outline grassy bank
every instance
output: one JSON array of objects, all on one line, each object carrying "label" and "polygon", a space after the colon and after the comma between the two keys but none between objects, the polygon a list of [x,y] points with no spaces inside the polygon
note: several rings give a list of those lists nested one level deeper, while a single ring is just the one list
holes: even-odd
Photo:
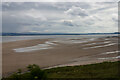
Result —
[{"label": "grassy bank", "polygon": [[[119,69],[120,63],[120,61],[115,61],[117,62],[106,62],[93,64],[85,65],[77,66],[73,66],[61,67],[49,69],[43,70],[40,69],[39,66],[34,65],[37,67],[35,67],[32,65],[31,64],[28,68],[28,71],[30,72],[22,73],[22,75],[20,70],[18,71],[19,73],[20,74],[16,73],[7,78],[14,78],[16,77],[21,78],[23,78],[18,80],[23,80],[25,78],[32,78],[29,80],[42,80],[42,79],[44,80],[50,78],[118,78],[120,79]],[[17,79],[13,79],[15,80]]]},{"label": "grassy bank", "polygon": [[45,70],[47,72],[48,76],[48,77],[53,78],[118,78],[119,68],[118,70],[120,62],[120,61],[118,62],[106,62],[94,64],[86,65],[77,66],[65,67],[56,68]]}]

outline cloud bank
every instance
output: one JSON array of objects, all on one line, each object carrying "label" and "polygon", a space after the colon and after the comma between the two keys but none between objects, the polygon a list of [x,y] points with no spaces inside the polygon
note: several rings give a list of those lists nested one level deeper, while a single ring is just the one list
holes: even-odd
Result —
[{"label": "cloud bank", "polygon": [[80,2],[36,2],[3,2],[2,7],[2,20],[3,32],[30,32],[49,33],[80,33],[107,32],[117,32],[118,30],[118,4],[115,2],[98,2],[94,3]]}]

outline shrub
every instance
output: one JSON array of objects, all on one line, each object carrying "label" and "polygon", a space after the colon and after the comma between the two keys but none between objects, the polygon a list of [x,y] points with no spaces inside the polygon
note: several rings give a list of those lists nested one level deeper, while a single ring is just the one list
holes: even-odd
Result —
[{"label": "shrub", "polygon": [[8,78],[7,79],[3,78],[2,80],[46,80],[47,78],[47,76],[44,70],[41,70],[39,66],[34,64],[32,65],[30,65],[27,67],[28,71],[24,73],[23,74],[21,69],[17,70],[19,71],[15,73]]}]

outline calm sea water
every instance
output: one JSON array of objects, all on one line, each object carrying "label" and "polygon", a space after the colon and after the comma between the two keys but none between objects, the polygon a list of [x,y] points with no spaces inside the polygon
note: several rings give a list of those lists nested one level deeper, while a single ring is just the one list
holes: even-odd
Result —
[{"label": "calm sea water", "polygon": [[57,39],[61,38],[59,39],[64,38],[74,38],[72,39],[77,38],[97,38],[101,37],[114,36],[118,36],[114,34],[115,35],[47,35],[33,36],[0,36],[0,42],[9,42],[13,41],[26,40],[39,39],[44,39],[55,38],[59,38]]}]

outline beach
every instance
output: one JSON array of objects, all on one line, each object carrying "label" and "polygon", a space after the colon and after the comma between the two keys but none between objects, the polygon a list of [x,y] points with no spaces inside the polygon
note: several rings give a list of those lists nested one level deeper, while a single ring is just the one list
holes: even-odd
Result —
[{"label": "beach", "polygon": [[102,37],[98,38],[65,38],[59,39],[55,38],[43,39],[23,40],[18,41],[6,42],[2,43],[2,58],[3,76],[6,76],[12,73],[17,71],[18,69],[22,69],[24,70],[26,66],[27,66],[30,64],[36,64],[40,66],[40,67],[44,69],[48,68],[64,66],[84,65],[87,64],[97,63],[105,61],[117,61],[120,56],[117,54],[120,52],[118,49],[118,37]]}]

